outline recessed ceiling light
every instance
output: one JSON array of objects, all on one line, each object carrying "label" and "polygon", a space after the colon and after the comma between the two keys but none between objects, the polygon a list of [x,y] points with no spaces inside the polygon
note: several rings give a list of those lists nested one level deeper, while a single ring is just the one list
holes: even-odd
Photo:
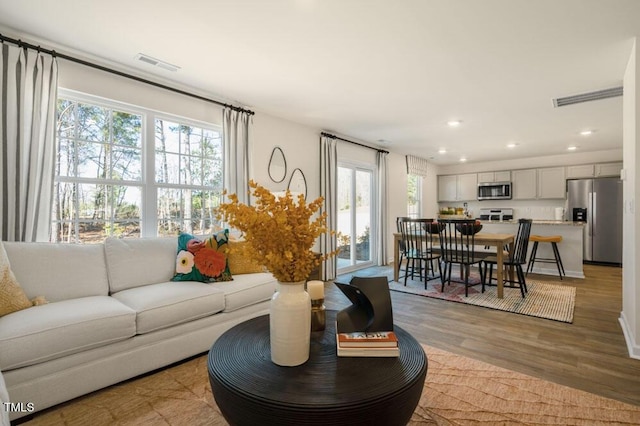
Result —
[{"label": "recessed ceiling light", "polygon": [[507,148],[513,149],[514,148],[519,145],[516,143],[509,143],[508,145],[507,143]]},{"label": "recessed ceiling light", "polygon": [[566,149],[572,151],[577,150],[577,146],[570,146]]},{"label": "recessed ceiling light", "polygon": [[460,125],[463,122],[460,120],[451,120],[447,122],[448,126],[452,127],[456,127]]},{"label": "recessed ceiling light", "polygon": [[580,132],[580,135],[584,136],[588,136],[592,134],[593,134],[593,130],[585,130]]},{"label": "recessed ceiling light", "polygon": [[439,149],[438,153],[441,154],[446,154],[447,152],[447,150],[443,148]]},{"label": "recessed ceiling light", "polygon": [[464,157],[461,157],[459,161],[461,162],[465,162],[468,160]]}]

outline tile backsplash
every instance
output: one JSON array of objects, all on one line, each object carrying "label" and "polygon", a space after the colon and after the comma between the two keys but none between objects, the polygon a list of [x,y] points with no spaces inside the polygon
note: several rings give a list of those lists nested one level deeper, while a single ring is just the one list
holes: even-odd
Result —
[{"label": "tile backsplash", "polygon": [[[478,217],[481,208],[513,208],[514,212],[514,219],[525,218],[529,218],[537,220],[555,220],[555,211],[557,207],[565,208],[566,205],[565,200],[528,200],[524,201],[516,200],[501,200],[499,201],[489,200],[487,201],[471,201],[467,202],[467,208],[473,217]],[[450,207],[463,207],[463,202],[451,202],[447,203],[439,203],[439,208]]]}]

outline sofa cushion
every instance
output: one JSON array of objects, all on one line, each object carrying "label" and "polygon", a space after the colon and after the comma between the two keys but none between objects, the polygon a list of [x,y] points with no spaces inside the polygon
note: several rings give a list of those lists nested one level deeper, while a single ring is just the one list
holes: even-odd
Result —
[{"label": "sofa cushion", "polygon": [[129,338],[135,335],[135,311],[110,296],[92,296],[51,303],[12,313],[0,318],[0,369],[5,370],[36,364]]},{"label": "sofa cushion", "polygon": [[229,312],[270,299],[275,291],[277,281],[271,273],[254,273],[235,276],[233,281],[227,282],[219,282],[212,285],[223,291],[225,296],[225,306],[224,311]]},{"label": "sofa cushion", "polygon": [[107,238],[104,244],[109,277],[110,292],[114,293],[131,288],[170,281],[175,271],[176,249],[176,237],[159,237],[157,238],[145,238],[127,239]]},{"label": "sofa cushion", "polygon": [[228,264],[226,252],[228,240],[228,230],[225,229],[202,241],[190,234],[183,233],[178,237],[177,248],[176,273],[172,280],[175,281],[194,281],[207,282],[228,281],[232,279]]},{"label": "sofa cushion", "polygon": [[214,314],[223,310],[225,301],[223,291],[210,284],[190,281],[186,282],[167,282],[129,289],[111,295],[137,312],[137,333],[142,334],[169,327]]},{"label": "sofa cushion", "polygon": [[2,243],[0,241],[0,317],[10,313],[31,307],[32,304],[20,286],[11,270],[9,261]]},{"label": "sofa cushion", "polygon": [[11,265],[11,269],[20,285],[30,300],[38,296],[43,296],[50,302],[93,296],[108,296],[108,278],[103,244],[65,244],[14,242],[3,242]]}]

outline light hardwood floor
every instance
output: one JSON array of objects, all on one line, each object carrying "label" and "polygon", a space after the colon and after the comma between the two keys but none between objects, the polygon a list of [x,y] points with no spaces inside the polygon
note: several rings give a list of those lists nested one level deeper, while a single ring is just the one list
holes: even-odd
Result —
[{"label": "light hardwood floor", "polygon": [[[573,323],[569,324],[463,304],[391,291],[395,323],[411,333],[417,340],[428,345],[550,381],[640,406],[640,360],[630,358],[618,318],[621,311],[622,268],[617,267],[584,265],[585,279],[564,278],[561,282],[558,277],[530,274],[532,278],[576,287],[576,303]],[[326,283],[326,309],[341,309],[350,303],[333,283]],[[355,272],[351,275],[366,276],[387,275],[391,267],[374,267]],[[337,277],[339,282],[348,282],[349,275]]]}]

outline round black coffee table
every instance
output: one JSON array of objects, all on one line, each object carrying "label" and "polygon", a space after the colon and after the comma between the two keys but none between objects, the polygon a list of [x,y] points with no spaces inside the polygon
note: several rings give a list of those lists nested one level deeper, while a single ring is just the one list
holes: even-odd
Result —
[{"label": "round black coffee table", "polygon": [[214,398],[226,420],[232,425],[385,425],[406,425],[419,402],[427,371],[427,359],[421,345],[408,333],[396,325],[395,330],[399,340],[400,356],[396,358],[362,358],[338,357],[336,353],[335,330],[335,311],[327,311],[327,326],[325,331],[312,333],[309,361],[297,367],[280,367],[270,360],[269,319],[267,315],[243,322],[224,333],[211,348],[208,358],[208,372]]}]

